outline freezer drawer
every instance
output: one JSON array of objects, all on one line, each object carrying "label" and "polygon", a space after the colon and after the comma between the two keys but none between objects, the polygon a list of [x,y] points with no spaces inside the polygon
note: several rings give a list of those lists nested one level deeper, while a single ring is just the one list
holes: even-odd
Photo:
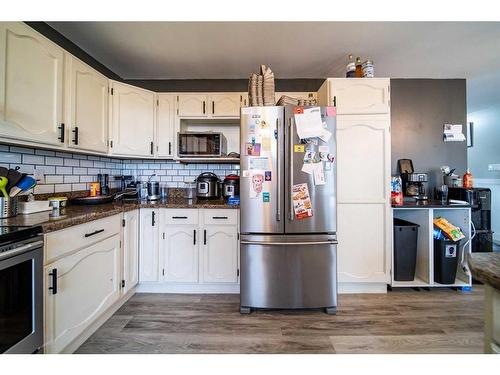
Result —
[{"label": "freezer drawer", "polygon": [[304,236],[296,235],[294,236],[243,236],[241,240],[240,255],[241,253],[240,304],[241,308],[273,308],[280,309],[303,308],[335,308],[337,304],[337,268],[336,239],[335,235],[312,235]]}]

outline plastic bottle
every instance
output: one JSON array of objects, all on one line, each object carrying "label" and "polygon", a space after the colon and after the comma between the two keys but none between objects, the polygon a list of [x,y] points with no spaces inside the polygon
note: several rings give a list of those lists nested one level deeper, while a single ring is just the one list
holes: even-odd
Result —
[{"label": "plastic bottle", "polygon": [[360,57],[356,57],[355,68],[355,77],[358,78],[362,78],[363,76],[362,64],[361,59]]},{"label": "plastic bottle", "polygon": [[355,76],[356,70],[356,66],[352,55],[351,53],[348,57],[346,68],[346,78],[354,78]]},{"label": "plastic bottle", "polygon": [[463,176],[463,188],[470,189],[474,188],[473,187],[473,177],[469,169],[467,169],[467,171]]}]

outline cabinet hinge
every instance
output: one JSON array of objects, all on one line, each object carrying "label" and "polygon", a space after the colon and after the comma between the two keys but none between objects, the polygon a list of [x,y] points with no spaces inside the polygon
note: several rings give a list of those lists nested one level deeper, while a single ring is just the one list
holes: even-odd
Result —
[{"label": "cabinet hinge", "polygon": [[114,88],[111,88],[111,95],[114,95]]},{"label": "cabinet hinge", "polygon": [[162,276],[165,276],[165,269],[162,269]]},{"label": "cabinet hinge", "polygon": [[163,241],[165,238],[165,234],[163,231],[162,236]]},{"label": "cabinet hinge", "polygon": [[124,288],[125,288],[125,280],[122,280],[121,283],[121,287]]},{"label": "cabinet hinge", "polygon": [[239,278],[240,273],[240,271],[238,268],[237,270],[237,275]]},{"label": "cabinet hinge", "polygon": [[159,106],[159,100],[157,98],[156,104],[157,102],[157,106]]},{"label": "cabinet hinge", "polygon": [[240,237],[240,234],[238,232],[237,234],[237,238],[239,241]]},{"label": "cabinet hinge", "polygon": [[122,241],[120,240],[119,242],[120,246],[119,244],[120,248],[122,248]]},{"label": "cabinet hinge", "polygon": [[122,219],[122,227],[125,227],[125,219]]},{"label": "cabinet hinge", "polygon": [[113,140],[111,140],[110,143],[110,147],[113,148]]}]

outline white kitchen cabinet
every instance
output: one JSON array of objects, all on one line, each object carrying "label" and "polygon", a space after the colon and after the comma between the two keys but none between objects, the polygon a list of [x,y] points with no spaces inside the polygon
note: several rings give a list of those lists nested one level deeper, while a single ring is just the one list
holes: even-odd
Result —
[{"label": "white kitchen cabinet", "polygon": [[164,282],[180,282],[195,283],[199,281],[198,273],[199,248],[198,243],[200,241],[199,234],[199,229],[197,225],[186,225],[168,225],[164,228],[163,253],[163,257]]},{"label": "white kitchen cabinet", "polygon": [[154,143],[155,133],[155,113],[156,109],[155,100],[155,94],[150,91],[142,89],[129,85],[112,81],[111,86],[112,117],[111,121],[110,152],[115,155],[132,156],[153,157],[155,145]]},{"label": "white kitchen cabinet", "polygon": [[159,281],[159,209],[154,209],[146,208],[140,210],[140,231],[139,254],[139,282],[155,282]]},{"label": "white kitchen cabinet", "polygon": [[64,147],[66,134],[63,122],[63,90],[64,68],[64,51],[46,38],[20,22],[1,22],[0,27],[0,137],[4,139],[26,141],[56,147]]},{"label": "white kitchen cabinet", "polygon": [[172,94],[158,94],[157,109],[157,154],[159,157],[170,158],[174,156],[175,134],[175,111],[176,95]]},{"label": "white kitchen cabinet", "polygon": [[209,100],[208,95],[204,94],[178,94],[177,97],[177,115],[180,117],[207,117],[210,112],[209,105]]},{"label": "white kitchen cabinet", "polygon": [[122,286],[122,294],[126,294],[131,289],[137,285],[139,280],[139,210],[134,210],[123,213],[123,263]]},{"label": "white kitchen cabinet", "polygon": [[337,106],[337,115],[374,114],[390,114],[390,79],[386,78],[328,78],[318,92],[318,100],[320,105],[324,105]]},{"label": "white kitchen cabinet", "polygon": [[210,102],[210,106],[209,110],[212,117],[240,117],[241,98],[239,93],[222,93],[220,94],[211,94],[209,98]]},{"label": "white kitchen cabinet", "polygon": [[204,242],[201,248],[201,254],[203,267],[202,274],[204,283],[236,283],[238,280],[238,252],[237,225],[205,225],[203,229]]},{"label": "white kitchen cabinet", "polygon": [[[46,290],[45,307],[45,353],[57,353],[61,351],[85,330],[96,319],[115,302],[119,299],[120,291],[119,287],[120,263],[120,235],[115,235],[46,266],[44,272]],[[56,270],[56,278],[54,278],[54,270]]]},{"label": "white kitchen cabinet", "polygon": [[66,118],[66,122],[68,130],[68,147],[83,150],[103,153],[107,153],[108,147],[108,113],[109,81],[106,77],[74,57],[66,53],[65,55],[66,73]]},{"label": "white kitchen cabinet", "polygon": [[390,278],[390,241],[392,228],[390,198],[390,135],[389,131],[390,119],[388,115],[372,116],[341,116],[337,116],[337,162],[338,216],[338,264],[339,282],[387,283]]}]

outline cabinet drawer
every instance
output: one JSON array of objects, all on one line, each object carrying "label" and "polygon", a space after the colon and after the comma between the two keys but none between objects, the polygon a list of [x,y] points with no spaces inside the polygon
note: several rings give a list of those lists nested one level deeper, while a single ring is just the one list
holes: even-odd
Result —
[{"label": "cabinet drawer", "polygon": [[237,225],[238,210],[234,209],[203,209],[203,223],[206,224],[233,225]]},{"label": "cabinet drawer", "polygon": [[115,215],[109,217],[78,225],[58,231],[52,232],[46,235],[45,242],[46,246],[45,255],[45,265],[56,259],[64,255],[98,242],[115,234],[120,233],[121,215]]},{"label": "cabinet drawer", "polygon": [[163,216],[164,214],[164,220],[165,224],[198,224],[199,220],[198,219],[198,209],[164,209]]}]

